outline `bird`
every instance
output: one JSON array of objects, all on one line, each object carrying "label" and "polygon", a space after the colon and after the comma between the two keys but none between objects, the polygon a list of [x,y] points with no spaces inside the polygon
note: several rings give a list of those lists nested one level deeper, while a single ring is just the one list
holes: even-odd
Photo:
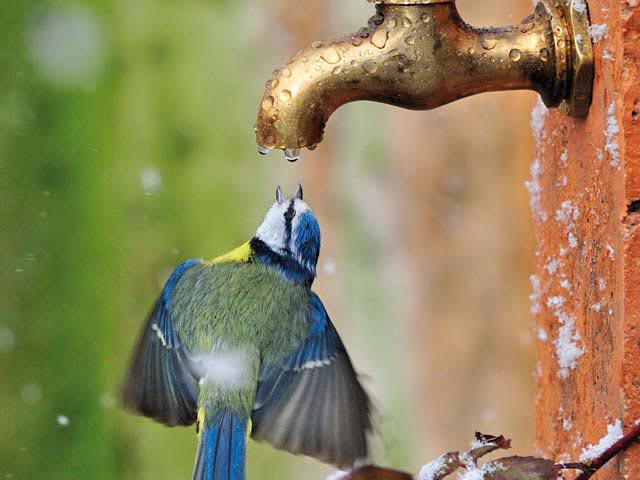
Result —
[{"label": "bird", "polygon": [[247,438],[269,443],[273,446],[291,453],[309,456],[345,470],[367,459],[372,423],[371,403],[341,339],[318,295],[312,290],[320,249],[320,227],[314,214],[303,198],[303,187],[299,185],[294,195],[287,199],[278,185],[275,199],[252,239],[228,253],[209,260],[189,259],[180,264],[170,275],[151,311],[135,348],[122,387],[122,401],[128,410],[169,426],[196,425],[198,441],[192,480],[244,480]]}]

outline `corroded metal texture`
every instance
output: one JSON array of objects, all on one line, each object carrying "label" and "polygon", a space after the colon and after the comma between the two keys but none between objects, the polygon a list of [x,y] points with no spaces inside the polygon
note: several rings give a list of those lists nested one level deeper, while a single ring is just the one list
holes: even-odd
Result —
[{"label": "corroded metal texture", "polygon": [[[377,101],[415,110],[431,109],[464,97],[488,91],[527,89],[538,91],[547,106],[556,107],[570,94],[574,68],[572,29],[568,27],[568,8],[562,0],[545,0],[537,5],[534,13],[518,25],[493,28],[477,28],[467,25],[459,15],[454,2],[443,2],[423,4],[379,4],[367,25],[354,34],[328,42],[315,42],[275,72],[268,82],[259,110],[256,128],[257,144],[264,148],[292,148],[313,147],[321,141],[325,124],[334,110],[346,103],[361,100]],[[568,112],[586,113],[574,105]]]}]

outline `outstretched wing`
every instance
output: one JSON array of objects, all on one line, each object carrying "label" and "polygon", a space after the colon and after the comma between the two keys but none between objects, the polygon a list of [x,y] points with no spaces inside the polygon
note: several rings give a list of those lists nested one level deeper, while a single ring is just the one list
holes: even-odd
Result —
[{"label": "outstretched wing", "polygon": [[263,366],[252,416],[252,437],[257,440],[264,440],[276,447],[295,453],[308,455],[341,467],[352,466],[356,460],[367,458],[367,435],[371,428],[371,410],[369,398],[360,383],[343,344],[318,296],[311,292],[310,327],[307,338],[297,351],[277,363]]},{"label": "outstretched wing", "polygon": [[172,320],[170,302],[172,293],[185,271],[200,262],[191,258],[179,265],[169,278],[148,319],[131,362],[122,391],[124,405],[134,412],[154,419],[169,426],[194,424],[196,417],[196,403],[199,392],[198,378],[194,370],[193,363],[189,358],[189,353],[181,343]]}]

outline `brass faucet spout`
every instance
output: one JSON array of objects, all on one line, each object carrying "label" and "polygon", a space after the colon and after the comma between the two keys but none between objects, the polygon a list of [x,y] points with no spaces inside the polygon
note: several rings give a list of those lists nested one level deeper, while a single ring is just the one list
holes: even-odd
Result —
[{"label": "brass faucet spout", "polygon": [[537,5],[534,13],[518,25],[494,28],[473,28],[461,20],[453,0],[424,1],[420,4],[405,4],[400,0],[387,0],[393,2],[376,5],[376,14],[369,19],[368,25],[352,35],[328,42],[315,42],[274,73],[274,77],[269,81],[259,109],[256,133],[258,145],[264,148],[290,148],[313,147],[321,141],[325,124],[336,109],[346,103],[361,100],[377,101],[415,110],[431,109],[470,95],[497,90],[529,89],[538,92],[547,106],[557,106],[564,100],[569,100],[568,113],[584,115],[589,106],[593,68],[577,61],[587,59],[591,46],[585,25],[582,43],[575,40],[575,23],[568,29],[568,23],[579,13],[563,10],[564,0],[544,0]]}]

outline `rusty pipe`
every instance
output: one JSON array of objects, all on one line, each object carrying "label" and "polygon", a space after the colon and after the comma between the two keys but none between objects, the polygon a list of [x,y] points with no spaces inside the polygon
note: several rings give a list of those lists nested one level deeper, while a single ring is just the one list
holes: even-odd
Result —
[{"label": "rusty pipe", "polygon": [[262,153],[274,148],[284,149],[290,161],[297,159],[301,147],[314,148],[322,139],[324,128],[331,114],[343,104],[360,100],[376,101],[414,110],[427,110],[478,93],[501,90],[528,89],[538,92],[547,106],[554,107],[563,103],[565,113],[584,116],[590,104],[593,73],[591,45],[587,31],[588,23],[587,13],[566,5],[564,0],[544,0],[537,5],[534,13],[517,25],[493,28],[475,28],[465,23],[459,15],[454,0],[381,0],[376,6],[376,14],[370,18],[367,25],[354,34],[328,42],[317,41],[297,54],[268,81],[259,109],[256,127],[256,139]]}]

